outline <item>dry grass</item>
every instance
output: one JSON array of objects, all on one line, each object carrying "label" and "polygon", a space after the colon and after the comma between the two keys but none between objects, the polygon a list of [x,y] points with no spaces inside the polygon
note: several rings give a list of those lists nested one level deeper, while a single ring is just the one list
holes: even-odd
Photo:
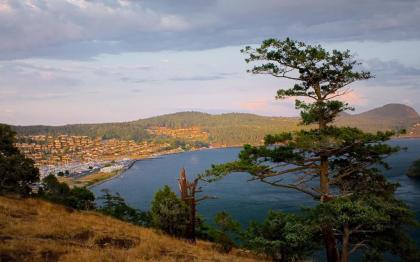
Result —
[{"label": "dry grass", "polygon": [[217,252],[211,243],[200,241],[195,245],[157,233],[150,229],[142,228],[93,212],[79,212],[61,206],[35,199],[27,199],[23,200],[4,197],[0,197],[0,261],[262,261],[248,252],[235,250],[228,254],[222,254]]}]

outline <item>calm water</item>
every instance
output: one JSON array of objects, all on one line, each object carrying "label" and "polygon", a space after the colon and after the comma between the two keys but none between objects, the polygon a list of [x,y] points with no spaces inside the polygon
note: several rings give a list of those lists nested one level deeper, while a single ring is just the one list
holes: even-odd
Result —
[{"label": "calm water", "polygon": [[[119,192],[131,206],[144,210],[148,210],[155,191],[168,184],[174,191],[178,192],[177,178],[180,168],[185,167],[189,179],[209,168],[214,164],[227,162],[235,160],[240,150],[239,148],[229,148],[227,149],[216,149],[163,156],[159,158],[138,161],[128,170],[119,177],[92,188],[96,195],[101,195],[100,190],[106,188],[114,192]],[[266,216],[268,209],[275,209],[287,211],[299,210],[300,206],[308,206],[315,203],[309,196],[287,189],[275,188],[259,182],[248,182],[250,175],[242,173],[235,173],[217,182],[210,184],[202,184],[203,194],[218,197],[214,200],[208,200],[201,202],[198,208],[206,220],[211,221],[216,213],[224,210],[228,212],[236,219],[245,224],[251,220],[261,220]],[[420,139],[390,141],[391,144],[406,147],[408,149],[388,158],[388,162],[393,168],[385,173],[390,180],[401,183],[397,196],[407,202],[415,211],[418,219],[420,218],[420,179],[412,179],[405,175],[411,162],[420,157]]]}]

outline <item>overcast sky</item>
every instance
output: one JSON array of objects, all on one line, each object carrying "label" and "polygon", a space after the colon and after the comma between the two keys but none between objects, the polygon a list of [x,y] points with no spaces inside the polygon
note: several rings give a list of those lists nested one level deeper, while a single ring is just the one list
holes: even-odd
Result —
[{"label": "overcast sky", "polygon": [[350,1],[330,0],[117,0],[0,0],[0,122],[25,125],[34,124],[57,124],[126,121],[167,113],[191,110],[213,113],[246,112],[274,116],[292,116],[297,114],[291,101],[275,101],[274,97],[277,89],[291,86],[290,82],[246,73],[247,65],[240,51],[245,45],[255,45],[267,38],[292,38],[314,44],[321,44],[330,49],[350,49],[377,78],[354,84],[352,93],[345,98],[361,112],[387,103],[405,103],[420,111],[420,0],[354,0]]}]

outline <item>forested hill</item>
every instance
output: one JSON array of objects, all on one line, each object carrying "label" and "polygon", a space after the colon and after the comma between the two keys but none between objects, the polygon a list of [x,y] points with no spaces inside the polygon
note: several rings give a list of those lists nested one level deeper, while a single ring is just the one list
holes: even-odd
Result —
[{"label": "forested hill", "polygon": [[[79,124],[59,126],[13,126],[19,135],[32,135],[45,134],[58,135],[62,134],[75,135],[83,135],[92,137],[128,139],[132,139],[137,141],[154,139],[162,135],[150,132],[150,128],[163,127],[171,130],[174,129],[196,127],[207,133],[209,142],[214,144],[235,145],[246,143],[257,143],[261,141],[265,134],[278,132],[295,130],[303,128],[299,123],[299,118],[295,117],[269,117],[240,113],[233,113],[214,115],[197,112],[181,112],[128,122],[95,124]],[[389,104],[382,107],[378,108],[359,114],[342,114],[337,121],[338,125],[354,126],[359,127],[367,131],[386,130],[392,130],[405,128],[409,129],[414,125],[420,121],[420,117],[414,109],[408,106],[400,104]]]}]

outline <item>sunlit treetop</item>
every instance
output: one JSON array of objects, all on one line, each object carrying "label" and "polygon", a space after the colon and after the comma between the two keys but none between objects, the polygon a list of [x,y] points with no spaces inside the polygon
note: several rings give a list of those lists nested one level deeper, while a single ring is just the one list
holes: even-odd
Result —
[{"label": "sunlit treetop", "polygon": [[276,98],[281,99],[289,97],[302,97],[313,101],[311,104],[302,100],[296,100],[296,108],[301,110],[302,119],[304,124],[320,123],[321,127],[333,121],[337,114],[346,110],[354,110],[348,104],[334,99],[351,91],[349,85],[355,81],[369,79],[373,77],[370,72],[360,70],[360,62],[356,61],[349,50],[341,51],[336,50],[328,51],[323,48],[319,45],[310,45],[287,38],[284,40],[270,39],[264,40],[260,47],[254,48],[247,46],[241,51],[249,56],[244,60],[248,63],[255,62],[261,62],[248,71],[254,74],[267,74],[277,77],[297,81],[292,88],[278,90]]}]

